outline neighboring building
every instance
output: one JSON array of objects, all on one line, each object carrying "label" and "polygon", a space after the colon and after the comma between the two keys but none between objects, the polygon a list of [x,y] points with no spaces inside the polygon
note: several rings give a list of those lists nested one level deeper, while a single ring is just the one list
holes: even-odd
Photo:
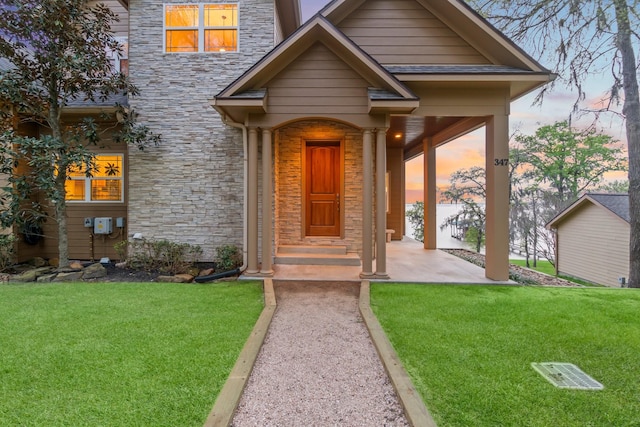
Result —
[{"label": "neighboring building", "polygon": [[[70,201],[71,258],[113,256],[107,245],[135,233],[147,237],[201,245],[206,259],[212,258],[218,246],[231,243],[244,248],[247,274],[272,275],[273,263],[304,262],[304,255],[293,260],[289,252],[341,251],[346,261],[362,265],[362,277],[386,278],[386,232],[393,228],[395,241],[402,238],[404,227],[404,162],[425,153],[425,249],[435,249],[436,221],[435,148],[482,126],[486,126],[487,214],[486,276],[498,280],[508,279],[508,147],[510,102],[549,82],[554,76],[473,11],[462,0],[335,0],[301,27],[298,0],[249,0],[193,3],[170,0],[110,0],[123,22],[118,35],[128,38],[128,61],[122,62],[141,95],[129,101],[142,122],[164,138],[161,146],[143,151],[112,146],[104,162],[120,161],[120,191],[112,191],[117,200],[98,201],[86,198]],[[96,236],[83,225],[84,217],[126,218],[111,235]],[[54,238],[39,243],[39,249],[53,257],[57,243]]]},{"label": "neighboring building", "polygon": [[630,218],[628,194],[586,194],[550,221],[546,227],[556,230],[556,269],[559,274],[567,275],[598,284],[615,287],[621,286],[621,278],[628,280],[629,268]]}]

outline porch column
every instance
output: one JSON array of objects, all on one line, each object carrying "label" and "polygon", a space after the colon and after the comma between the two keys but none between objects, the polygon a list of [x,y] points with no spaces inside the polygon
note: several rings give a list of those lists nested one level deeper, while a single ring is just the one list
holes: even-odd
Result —
[{"label": "porch column", "polygon": [[362,221],[363,225],[362,236],[362,271],[359,276],[362,278],[369,278],[373,277],[372,260],[372,237],[373,213],[373,187],[372,176],[373,172],[372,163],[372,131],[366,128],[363,132],[363,189],[362,212]]},{"label": "porch column", "polygon": [[486,251],[485,274],[488,279],[504,281],[509,279],[509,183],[508,168],[509,150],[508,145],[509,135],[507,115],[495,115],[489,117],[486,124]]},{"label": "porch column", "polygon": [[432,144],[432,138],[426,138],[423,140],[424,172],[423,188],[424,194],[424,249],[437,249],[437,223],[436,200],[436,151]]},{"label": "porch column", "polygon": [[247,231],[248,235],[247,242],[247,265],[246,274],[250,275],[254,275],[259,272],[258,265],[258,134],[256,128],[249,128],[248,133],[248,193],[247,208],[248,212],[247,225]]},{"label": "porch column", "polygon": [[262,132],[262,254],[261,275],[268,276],[273,276],[272,261],[272,199],[273,195],[272,186],[272,134],[270,129],[263,129]]},{"label": "porch column", "polygon": [[376,260],[376,278],[388,279],[389,277],[386,271],[386,214],[385,181],[387,167],[386,166],[386,129],[377,129],[376,134],[376,245],[377,249]]}]

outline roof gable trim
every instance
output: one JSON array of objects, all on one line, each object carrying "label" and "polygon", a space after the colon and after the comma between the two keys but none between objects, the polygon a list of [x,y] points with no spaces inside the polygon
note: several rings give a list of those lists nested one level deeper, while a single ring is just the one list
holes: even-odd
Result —
[{"label": "roof gable trim", "polygon": [[355,69],[354,62],[366,69],[373,78],[385,89],[395,92],[404,99],[417,99],[413,93],[390,73],[354,43],[322,16],[316,15],[295,33],[276,47],[245,73],[218,94],[215,98],[227,98],[248,90],[259,87],[291,63],[310,46],[317,42],[321,42],[329,49],[344,60],[346,56],[349,60],[345,62]]}]

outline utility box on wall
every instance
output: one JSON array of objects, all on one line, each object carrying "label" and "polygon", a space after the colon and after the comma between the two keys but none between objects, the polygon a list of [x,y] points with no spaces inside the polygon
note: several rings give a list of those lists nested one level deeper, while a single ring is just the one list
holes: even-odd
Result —
[{"label": "utility box on wall", "polygon": [[112,234],[112,217],[96,217],[94,220],[94,234]]}]

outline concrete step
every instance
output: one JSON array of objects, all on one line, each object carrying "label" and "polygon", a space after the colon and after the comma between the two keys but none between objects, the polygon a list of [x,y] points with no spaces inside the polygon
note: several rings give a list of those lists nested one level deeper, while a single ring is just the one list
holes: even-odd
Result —
[{"label": "concrete step", "polygon": [[345,266],[360,266],[360,258],[355,254],[336,254],[302,253],[282,253],[279,250],[275,258],[275,264],[302,265],[322,265]]},{"label": "concrete step", "polygon": [[277,250],[278,254],[311,254],[334,255],[347,255],[347,247],[338,245],[280,245]]}]

